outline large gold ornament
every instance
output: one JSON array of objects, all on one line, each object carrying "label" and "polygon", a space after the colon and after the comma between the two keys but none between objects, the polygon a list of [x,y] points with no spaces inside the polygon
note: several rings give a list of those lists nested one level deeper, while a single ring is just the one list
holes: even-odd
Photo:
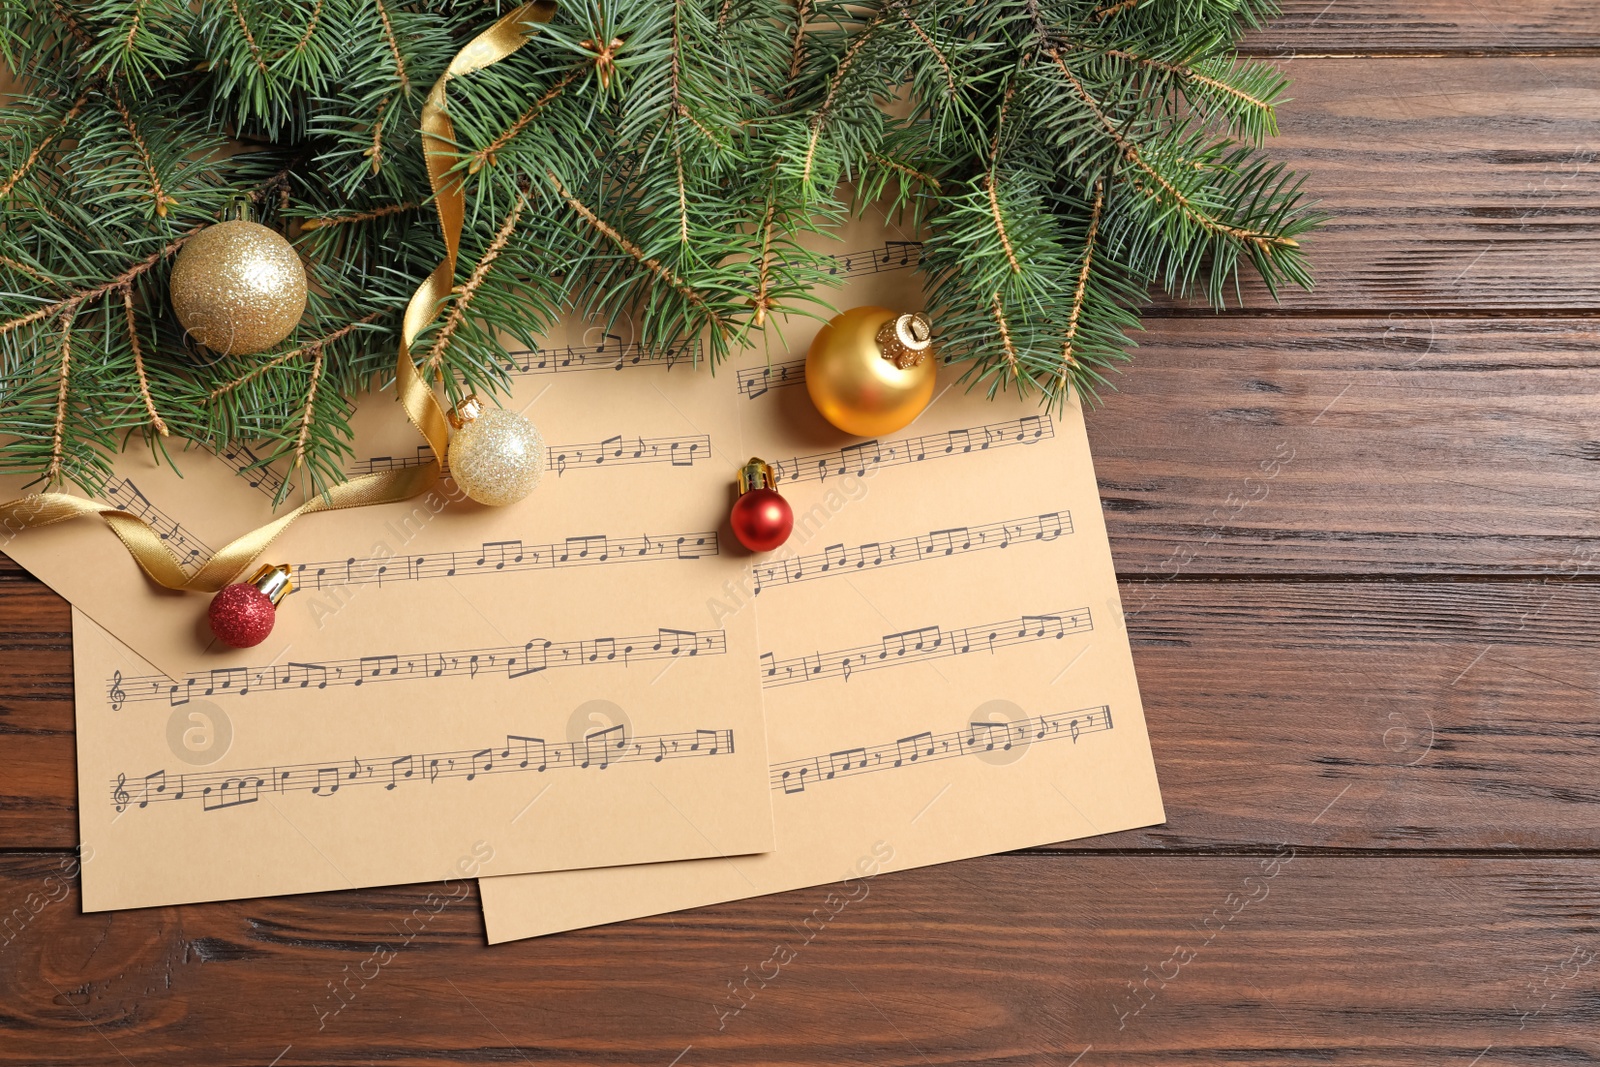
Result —
[{"label": "large gold ornament", "polygon": [[300,258],[286,239],[272,229],[250,221],[232,220],[212,225],[191,237],[180,251],[169,281],[173,308],[187,333],[206,348],[227,355],[254,354],[271,348],[288,336],[300,322],[306,304],[307,280]]},{"label": "large gold ornament", "polygon": [[937,365],[928,319],[920,314],[900,314],[887,308],[868,306],[851,309],[834,317],[818,332],[810,347],[806,362],[806,387],[818,411],[833,425],[853,435],[871,437],[891,433],[909,424],[932,401]]}]

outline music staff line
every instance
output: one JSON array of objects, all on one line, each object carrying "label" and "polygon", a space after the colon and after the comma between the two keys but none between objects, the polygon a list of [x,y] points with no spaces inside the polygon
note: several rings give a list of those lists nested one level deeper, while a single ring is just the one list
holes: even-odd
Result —
[{"label": "music staff line", "polygon": [[994,653],[999,649],[1042,640],[1063,639],[1069,634],[1087,632],[1094,628],[1089,607],[1069,611],[1037,615],[1026,615],[994,623],[946,630],[936,625],[884,635],[877,644],[782,659],[769,652],[760,655],[763,688],[772,688],[837,677],[847,682],[854,674],[912,663],[969,654],[976,650]]},{"label": "music staff line", "polygon": [[446,550],[412,557],[358,557],[294,565],[294,580],[297,590],[322,589],[353,585],[382,585],[386,582],[415,581],[487,574],[672,560],[695,560],[720,554],[715,530],[658,536],[614,537],[599,534],[574,536],[546,544],[528,544],[518,539],[484,542],[475,549]]},{"label": "music staff line", "polygon": [[966,729],[937,734],[928,730],[883,744],[842,749],[827,754],[776,763],[769,768],[770,788],[788,795],[800,794],[822,782],[988,752],[1068,737],[1076,744],[1081,734],[1113,730],[1113,721],[1108,705],[1068,712],[1045,714],[1011,722],[970,722]]},{"label": "music staff line", "polygon": [[976,526],[964,526],[930,531],[925,535],[847,546],[841,543],[827,546],[815,554],[752,564],[753,594],[759,596],[764,586],[789,584],[842,574],[847,574],[992,549],[1005,549],[1015,542],[1052,541],[1074,532],[1070,512],[1060,511]]},{"label": "music staff line", "polygon": [[790,458],[772,463],[778,483],[818,481],[851,473],[864,476],[871,470],[981,452],[996,448],[1032,445],[1055,436],[1054,422],[1049,414],[1024,416],[1013,420],[888,441],[871,440],[828,452]]},{"label": "music staff line", "polygon": [[661,762],[671,759],[715,757],[734,753],[734,733],[730,727],[634,737],[620,724],[585,735],[581,740],[551,743],[540,737],[506,734],[503,745],[464,750],[351,759],[329,763],[309,763],[238,770],[210,770],[169,776],[165,769],[131,779],[122,772],[110,784],[110,802],[119,814],[131,807],[145,809],[152,803],[198,800],[206,812],[239,807],[257,802],[264,790],[270,793],[308,792],[325,798],[352,787],[382,785],[387,792],[409,784],[459,778],[469,783],[485,775],[568,769],[605,771],[613,763]]},{"label": "music staff line", "polygon": [[126,703],[158,700],[165,695],[172,707],[187,704],[200,686],[199,695],[207,697],[230,693],[240,696],[283,689],[300,689],[463,676],[473,680],[480,674],[503,673],[507,679],[516,679],[556,668],[620,664],[624,668],[637,661],[726,654],[726,638],[723,630],[697,631],[660,628],[652,635],[610,636],[559,642],[537,637],[519,646],[401,654],[382,654],[322,662],[294,662],[256,667],[236,666],[191,673],[178,682],[159,674],[124,679],[118,670],[108,683],[107,696],[113,712]]},{"label": "music staff line", "polygon": [[[710,457],[712,445],[708,434],[626,439],[621,435],[614,435],[601,441],[546,447],[546,469],[561,477],[570,469],[623,466],[644,463],[663,463],[676,467],[689,467]],[[353,476],[420,466],[433,458],[430,446],[418,445],[413,455],[379,456],[356,462],[346,473]]]},{"label": "music staff line", "polygon": [[191,570],[213,555],[213,550],[174,519],[156,507],[130,478],[110,479],[105,485],[103,495],[105,501],[146,521],[157,534],[160,540],[174,551],[182,568]]},{"label": "music staff line", "polygon": [[602,370],[619,371],[641,366],[664,365],[670,369],[682,362],[698,365],[704,353],[700,339],[684,342],[661,353],[652,354],[635,342],[626,342],[618,335],[606,334],[598,344],[544,349],[523,349],[508,351],[502,366],[508,375],[528,375],[577,371]]}]

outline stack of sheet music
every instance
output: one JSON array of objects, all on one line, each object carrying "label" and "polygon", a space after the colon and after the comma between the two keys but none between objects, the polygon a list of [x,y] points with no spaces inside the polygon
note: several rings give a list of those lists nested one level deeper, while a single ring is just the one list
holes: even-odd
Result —
[{"label": "stack of sheet music", "polygon": [[[478,876],[490,941],[502,941],[1146,825],[1164,819],[1081,413],[968,394],[946,370],[933,405],[910,428],[877,441],[846,438],[817,416],[804,389],[804,350],[817,324],[788,322],[789,350],[755,351],[714,375],[694,367],[695,350],[649,361],[624,337],[583,330],[511,359],[509,407],[526,412],[551,444],[546,482],[521,504],[497,511],[435,493],[403,505],[321,514],[298,524],[274,546],[272,562],[292,562],[296,586],[266,644],[237,652],[211,642],[200,599],[155,592],[104,527],[77,523],[13,537],[4,549],[73,603],[83,873],[86,911]],[[199,562],[219,543],[268,519],[281,475],[240,450],[180,455],[181,477],[136,450],[123,456],[105,498],[152,521],[181,556]],[[863,225],[844,246],[836,305],[921,309],[915,244]],[[798,521],[790,543],[768,556],[744,553],[725,526],[735,469],[752,454],[773,462]],[[377,395],[357,415],[358,472],[419,462],[416,438],[388,395]]]}]

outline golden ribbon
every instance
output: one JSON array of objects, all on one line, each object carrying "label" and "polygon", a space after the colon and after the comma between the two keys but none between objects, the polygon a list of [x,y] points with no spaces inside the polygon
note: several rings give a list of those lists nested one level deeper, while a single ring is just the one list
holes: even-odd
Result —
[{"label": "golden ribbon", "polygon": [[405,311],[396,372],[397,392],[409,418],[429,444],[434,458],[419,467],[361,476],[339,484],[279,518],[232,541],[212,556],[192,577],[185,574],[177,557],[148,523],[125,511],[68,493],[38,493],[0,504],[0,529],[15,532],[93,515],[101,516],[147,574],[168,589],[215,592],[234,580],[291,524],[303,514],[396,502],[421,494],[437,483],[448,444],[446,417],[431,387],[417,371],[409,352],[416,339],[434,318],[452,291],[465,208],[461,176],[454,169],[454,128],[446,110],[448,80],[477,71],[512,55],[531,38],[535,24],[549,22],[557,9],[553,0],[537,0],[514,9],[463,47],[433,86],[425,102],[420,123],[428,172],[446,248],[446,256],[415,292]]}]

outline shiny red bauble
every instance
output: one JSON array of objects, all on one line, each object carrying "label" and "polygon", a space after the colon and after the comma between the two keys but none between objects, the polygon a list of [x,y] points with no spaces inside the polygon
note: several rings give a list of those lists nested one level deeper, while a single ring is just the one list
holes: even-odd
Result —
[{"label": "shiny red bauble", "polygon": [[792,509],[785,499],[772,488],[755,488],[746,492],[735,501],[729,518],[734,534],[745,547],[755,552],[771,551],[782,545],[792,533],[794,518]]},{"label": "shiny red bauble", "polygon": [[212,631],[221,641],[235,648],[246,648],[258,645],[270,635],[275,622],[275,607],[269,597],[252,584],[238,583],[226,587],[216,594],[209,608],[209,620]]}]

